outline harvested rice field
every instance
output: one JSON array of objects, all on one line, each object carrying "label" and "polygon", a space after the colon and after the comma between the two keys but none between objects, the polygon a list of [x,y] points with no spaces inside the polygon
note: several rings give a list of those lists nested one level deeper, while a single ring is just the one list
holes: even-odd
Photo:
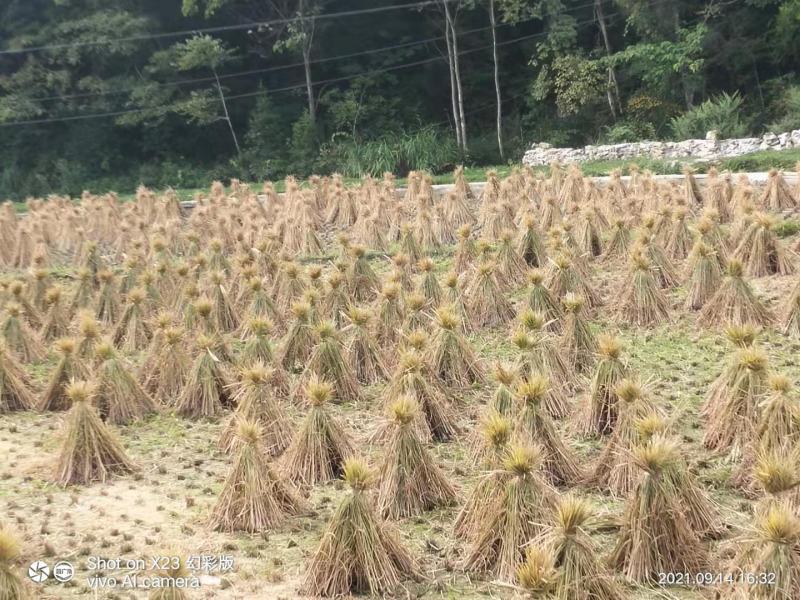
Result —
[{"label": "harvested rice field", "polygon": [[346,187],[338,177],[286,182],[285,194],[271,186],[215,185],[188,208],[173,194],[141,189],[129,203],[110,195],[32,200],[22,214],[6,204],[0,211],[0,598],[210,598],[235,599],[361,596],[408,598],[552,598],[560,600],[800,598],[800,414],[797,387],[800,382],[800,185],[773,170],[764,184],[713,170],[700,186],[688,169],[681,181],[663,182],[643,171],[601,182],[584,177],[578,168],[554,165],[546,175],[519,167],[473,191],[457,169],[453,188],[435,192],[426,173],[413,173],[402,190],[390,176]]}]

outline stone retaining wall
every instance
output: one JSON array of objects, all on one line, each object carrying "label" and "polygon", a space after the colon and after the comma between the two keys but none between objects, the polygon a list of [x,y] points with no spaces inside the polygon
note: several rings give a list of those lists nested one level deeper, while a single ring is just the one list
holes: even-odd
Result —
[{"label": "stone retaining wall", "polygon": [[800,147],[800,129],[780,134],[767,133],[760,137],[719,140],[713,131],[708,133],[706,139],[696,139],[674,142],[647,141],[606,145],[588,145],[582,148],[555,148],[545,143],[534,144],[525,154],[522,160],[523,164],[534,166],[547,165],[554,161],[565,163],[571,163],[598,160],[614,160],[644,157],[659,159],[689,159],[706,161],[737,156],[763,150],[782,150]]}]

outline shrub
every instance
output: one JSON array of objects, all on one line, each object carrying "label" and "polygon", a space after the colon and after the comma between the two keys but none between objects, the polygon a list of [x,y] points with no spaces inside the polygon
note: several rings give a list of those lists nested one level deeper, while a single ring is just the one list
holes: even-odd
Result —
[{"label": "shrub", "polygon": [[459,156],[455,142],[452,137],[433,127],[428,127],[417,132],[395,134],[370,141],[362,142],[348,138],[335,138],[322,149],[320,161],[317,167],[327,171],[336,170],[348,176],[356,177],[366,175],[378,176],[387,171],[403,176],[410,170],[424,170],[437,173],[452,169]]},{"label": "shrub", "polygon": [[652,140],[657,138],[655,128],[652,123],[645,121],[631,119],[629,120],[623,120],[608,126],[604,127],[599,140],[602,143],[617,144],[615,143],[632,142],[642,140]]},{"label": "shrub", "polygon": [[748,124],[742,120],[743,98],[736,92],[731,95],[725,93],[706,101],[683,114],[671,120],[671,127],[675,138],[680,140],[704,138],[707,132],[711,130],[717,130],[720,136],[726,138],[744,137],[748,132]]},{"label": "shrub", "polygon": [[775,104],[777,109],[776,114],[778,115],[777,120],[769,124],[767,128],[770,132],[781,133],[800,129],[800,85],[796,85],[786,88]]}]

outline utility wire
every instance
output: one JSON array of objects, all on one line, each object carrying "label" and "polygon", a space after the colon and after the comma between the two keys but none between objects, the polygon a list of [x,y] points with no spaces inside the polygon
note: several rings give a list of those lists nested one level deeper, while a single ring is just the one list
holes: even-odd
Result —
[{"label": "utility wire", "polygon": [[[310,60],[308,64],[319,64],[410,47],[431,43],[444,39],[444,35],[419,40],[407,42],[340,55]],[[123,94],[140,88],[136,87],[120,88],[106,91],[36,97],[22,97],[26,100],[39,101],[61,100]],[[222,80],[248,76],[306,66],[303,61],[289,64],[249,70],[219,75],[218,79]],[[143,80],[143,85],[162,86],[178,86],[184,84],[211,82],[217,81],[215,77],[202,77],[160,82]],[[491,29],[491,26],[462,31],[458,35],[467,35]],[[517,25],[519,23],[504,23],[499,26]]]},{"label": "utility wire", "polygon": [[[41,124],[99,118],[115,117],[130,114],[134,114],[165,107],[161,106],[155,106],[81,115],[73,115],[61,117],[35,119],[0,123],[0,127]],[[446,56],[436,56],[430,58],[357,73],[345,76],[323,80],[315,81],[314,86],[322,85],[344,81],[367,75],[374,75],[401,69],[447,60]],[[306,83],[267,90],[260,90],[226,97],[226,101],[234,100],[282,92],[305,89]],[[540,32],[497,43],[498,47],[546,36],[550,32]],[[489,45],[460,51],[457,55],[461,56],[488,49],[493,46]],[[623,13],[618,12],[607,15],[609,21]],[[575,23],[581,25],[596,21],[592,19]]]},{"label": "utility wire", "polygon": [[423,0],[404,4],[384,6],[313,15],[283,18],[260,22],[210,27],[178,31],[136,35],[112,39],[36,46],[27,48],[17,48],[0,50],[0,55],[16,55],[36,52],[71,49],[72,48],[91,47],[155,39],[187,36],[205,33],[210,33],[245,30],[286,24],[313,19],[320,20],[369,14],[405,9],[418,9],[445,2],[449,3],[457,0]]},{"label": "utility wire", "polygon": [[[442,35],[421,40],[413,41],[341,55],[311,60],[308,64],[320,64],[350,58],[436,42],[446,38]],[[29,98],[24,96],[24,100],[37,101],[63,100],[111,95],[120,95],[139,88],[129,87],[97,92],[92,92]],[[260,74],[305,66],[304,61],[290,64],[218,75],[220,80]],[[217,81],[215,77],[204,77],[202,78],[191,78],[161,82],[155,81],[146,83],[153,86],[167,86]],[[568,11],[564,11],[553,16],[567,15],[571,11],[594,6],[595,1],[570,7]],[[459,36],[467,35],[491,29],[491,25],[458,32]],[[518,21],[499,24],[496,28],[519,25],[538,18],[539,17],[530,17],[530,18]],[[655,4],[666,0],[654,0]]]}]

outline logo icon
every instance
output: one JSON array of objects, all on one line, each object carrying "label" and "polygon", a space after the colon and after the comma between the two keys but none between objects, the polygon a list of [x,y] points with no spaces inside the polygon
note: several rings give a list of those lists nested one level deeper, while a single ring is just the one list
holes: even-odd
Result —
[{"label": "logo icon", "polygon": [[62,583],[65,583],[71,580],[74,576],[75,571],[73,565],[66,561],[60,561],[53,567],[53,575],[56,580]]},{"label": "logo icon", "polygon": [[47,564],[42,561],[38,560],[30,564],[28,571],[28,575],[31,580],[37,583],[42,583],[49,577],[50,570]]}]

